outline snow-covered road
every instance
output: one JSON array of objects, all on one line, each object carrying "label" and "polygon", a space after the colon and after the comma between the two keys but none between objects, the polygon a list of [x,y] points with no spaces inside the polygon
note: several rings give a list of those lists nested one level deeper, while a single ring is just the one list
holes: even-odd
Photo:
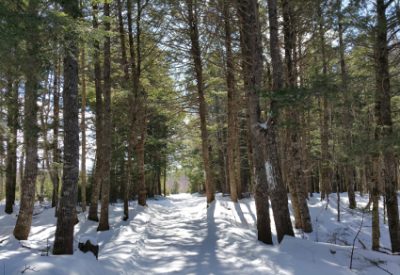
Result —
[{"label": "snow-covered road", "polygon": [[[342,223],[335,222],[335,205],[333,199],[328,208],[316,197],[310,199],[309,204],[313,220],[314,232],[307,236],[297,232],[297,238],[287,237],[280,245],[268,246],[257,241],[255,226],[255,208],[253,199],[244,199],[238,204],[230,203],[229,198],[218,195],[216,201],[207,210],[204,196],[180,194],[148,201],[148,207],[140,207],[133,203],[130,207],[130,218],[127,222],[122,220],[123,209],[121,204],[112,205],[110,209],[110,220],[111,230],[106,232],[96,232],[97,223],[86,220],[83,214],[79,215],[80,222],[75,229],[76,242],[82,238],[96,239],[100,246],[98,262],[92,254],[84,254],[77,250],[73,256],[46,256],[45,250],[48,241],[50,245],[54,237],[55,226],[54,209],[46,209],[34,217],[32,231],[28,241],[20,242],[11,237],[16,215],[3,215],[4,204],[0,202],[0,274],[20,274],[23,270],[37,274],[173,274],[333,274],[388,274],[384,269],[394,274],[400,274],[400,258],[357,248],[355,253],[354,262],[355,271],[350,271],[348,267],[351,248],[343,245],[352,241],[361,221],[361,213],[343,208]],[[370,247],[370,218],[368,213],[364,220],[364,226],[357,247],[362,243]],[[386,226],[382,225],[382,245],[388,247],[388,240],[385,234]],[[358,197],[360,204],[366,204],[366,198]],[[343,206],[347,203],[343,196]]]}]

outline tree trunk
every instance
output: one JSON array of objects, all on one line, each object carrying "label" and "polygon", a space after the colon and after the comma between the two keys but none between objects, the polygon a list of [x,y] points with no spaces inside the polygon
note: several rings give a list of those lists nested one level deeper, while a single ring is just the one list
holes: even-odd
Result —
[{"label": "tree trunk", "polygon": [[16,185],[17,171],[17,141],[18,119],[19,108],[18,107],[18,89],[19,83],[15,82],[13,88],[13,83],[9,80],[6,96],[7,114],[7,126],[9,130],[9,134],[7,140],[7,146],[6,169],[6,198],[5,213],[10,214],[13,212],[13,208],[15,200]]},{"label": "tree trunk", "polygon": [[230,6],[227,0],[223,0],[223,9],[225,33],[226,63],[226,80],[228,96],[228,127],[227,150],[228,176],[231,198],[235,203],[241,197],[240,166],[239,128],[238,113],[239,97],[235,85],[235,80],[234,69],[235,71],[232,49],[231,27],[230,23],[231,21]]},{"label": "tree trunk", "polygon": [[[98,202],[99,198],[100,188],[102,184],[103,170],[104,169],[102,165],[104,156],[103,155],[103,143],[102,139],[103,133],[103,106],[101,78],[100,48],[99,41],[95,39],[94,44],[94,57],[93,55],[94,63],[95,91],[96,91],[96,120],[95,124],[96,128],[96,155],[95,172],[93,184],[92,188],[91,201],[89,212],[88,219],[94,221],[98,221]],[[93,4],[93,27],[95,30],[98,29],[98,8],[97,4]]]},{"label": "tree trunk", "polygon": [[241,45],[243,61],[242,60],[244,83],[244,88],[246,92],[248,104],[247,108],[248,116],[248,122],[253,163],[249,169],[254,169],[254,186],[257,220],[258,240],[268,244],[272,244],[272,238],[269,211],[269,196],[267,178],[265,166],[265,158],[263,150],[263,144],[261,140],[258,136],[258,131],[257,127],[260,120],[260,109],[258,91],[261,87],[262,65],[261,51],[258,15],[258,8],[257,1],[251,0],[240,0],[238,3],[238,11],[240,22]]},{"label": "tree trunk", "polygon": [[[20,208],[15,228],[13,233],[16,239],[21,240],[26,240],[29,234],[31,225],[35,198],[35,186],[38,169],[37,165],[38,159],[38,138],[39,128],[37,122],[38,107],[37,102],[39,86],[39,80],[36,73],[38,62],[37,56],[39,49],[39,45],[35,36],[37,26],[31,25],[28,39],[28,55],[29,61],[26,66],[25,78],[26,76],[25,91],[24,120],[23,124],[24,128],[25,160],[25,164],[24,175],[21,184],[21,191]],[[36,17],[37,15],[37,2],[33,1],[29,1],[28,11],[30,15]]]},{"label": "tree trunk", "polygon": [[[123,68],[124,74],[124,80],[127,82],[122,85],[127,87],[130,80],[129,69],[129,64],[126,51],[125,36],[125,31],[122,13],[123,11],[123,1],[119,0],[117,1],[119,32],[121,48],[121,64]],[[128,154],[127,169],[125,169],[126,176],[122,188],[124,191],[123,197],[124,201],[124,209],[123,220],[127,220],[129,217],[129,199],[131,180],[132,162],[131,157],[132,159],[132,147],[129,141],[128,150]],[[130,33],[129,40],[130,42],[133,41],[132,33]],[[128,11],[129,15],[129,18],[131,18],[130,11]]]},{"label": "tree trunk", "polygon": [[81,191],[82,211],[86,213],[86,187],[87,183],[86,164],[86,83],[85,66],[86,68],[85,60],[86,56],[85,55],[85,48],[84,44],[82,48],[81,61],[81,83],[82,87],[81,92],[81,122],[80,126],[81,134],[81,172],[80,170],[81,178]]},{"label": "tree trunk", "polygon": [[138,181],[138,204],[142,206],[146,206],[147,192],[145,178],[145,144],[147,132],[147,121],[146,114],[147,116],[146,103],[147,97],[146,93],[144,89],[140,84],[142,55],[141,54],[141,21],[142,13],[144,6],[141,5],[142,0],[137,0],[136,32],[136,72],[134,76],[135,79],[134,84],[135,85],[134,89],[137,105],[138,110],[137,114],[137,118],[135,128],[138,129],[138,136],[140,136],[138,140],[136,140],[136,156],[138,160]]},{"label": "tree trunk", "polygon": [[[320,127],[321,145],[321,199],[329,199],[329,195],[331,192],[331,188],[332,170],[330,164],[331,156],[329,150],[329,145],[330,133],[329,128],[330,116],[330,112],[328,100],[327,95],[324,94],[322,100],[321,108],[322,112],[321,123]],[[328,70],[328,66],[326,54],[325,37],[325,32],[323,16],[321,7],[319,7],[319,31],[321,51],[321,55],[323,71],[323,75],[326,81]]]},{"label": "tree trunk", "polygon": [[[103,173],[101,192],[101,212],[99,224],[97,231],[104,231],[109,230],[109,217],[108,213],[110,192],[110,179],[111,165],[112,143],[112,125],[111,102],[111,39],[109,35],[105,36],[104,49],[104,64],[103,77],[104,84],[103,88],[104,102],[104,114],[103,119],[104,119],[102,140],[103,144]],[[110,3],[104,3],[104,16],[109,17],[110,15]],[[109,21],[105,19],[105,31],[109,32],[112,29]]]},{"label": "tree trunk", "polygon": [[[65,37],[69,49],[65,51],[64,64],[64,83],[63,96],[64,110],[63,114],[64,120],[64,161],[61,193],[53,251],[54,254],[73,254],[73,248],[74,226],[76,222],[76,214],[77,194],[79,174],[79,126],[78,85],[79,80],[78,59],[79,55],[78,42],[78,34],[75,32],[69,32]],[[80,16],[79,2],[74,0],[64,4],[63,8],[67,15],[71,16],[74,20]]]},{"label": "tree trunk", "polygon": [[[289,158],[291,161],[289,168],[289,182],[293,182],[292,198],[298,201],[292,205],[298,207],[298,211],[301,219],[300,225],[304,232],[312,232],[312,224],[306,198],[305,179],[304,170],[301,152],[301,131],[300,127],[301,123],[301,116],[296,105],[290,108],[289,112],[290,124],[289,129],[290,141],[289,150],[290,154]],[[285,56],[288,78],[288,87],[294,91],[297,85],[296,67],[293,60],[293,55],[296,50],[295,45],[296,45],[295,26],[293,8],[288,0],[282,1],[283,7],[284,30],[285,44]]]},{"label": "tree trunk", "polygon": [[372,249],[378,251],[380,247],[380,236],[379,213],[379,195],[380,197],[379,187],[381,180],[381,161],[378,155],[373,158],[372,169],[373,176],[372,179],[372,184],[371,197],[373,206],[372,213]]},{"label": "tree trunk", "polygon": [[[337,6],[339,45],[340,62],[341,72],[341,84],[342,92],[344,95],[344,102],[343,123],[345,130],[344,129],[345,134],[343,135],[344,141],[344,152],[351,151],[352,147],[352,129],[353,117],[351,111],[351,106],[352,102],[350,92],[348,89],[348,77],[347,68],[345,60],[345,45],[343,39],[343,24],[342,22],[343,18],[341,8],[342,0],[337,0]],[[352,210],[356,208],[355,192],[354,171],[354,167],[351,163],[351,157],[347,156],[346,162],[344,166],[344,176],[348,193],[349,202],[349,206]]]},{"label": "tree trunk", "polygon": [[205,100],[204,89],[203,71],[201,55],[201,50],[199,42],[198,19],[196,1],[194,4],[193,0],[186,0],[188,11],[188,21],[190,34],[191,48],[191,55],[193,59],[197,86],[199,106],[200,124],[202,144],[202,154],[205,173],[205,181],[207,200],[208,205],[214,201],[214,196],[215,188],[210,161],[211,157],[210,155],[209,136],[207,126],[207,105]]},{"label": "tree trunk", "polygon": [[163,185],[164,193],[164,197],[166,197],[167,193],[166,182],[167,184],[167,163],[166,163],[164,168],[163,175]]},{"label": "tree trunk", "polygon": [[[276,129],[276,125],[278,124],[278,113],[277,104],[273,98],[270,104],[270,116],[266,125],[267,131],[267,159],[265,165],[267,172],[267,177],[271,195],[271,201],[277,232],[279,242],[283,239],[284,235],[294,236],[293,228],[291,223],[288,205],[288,200],[285,186],[282,179],[278,149]],[[276,92],[282,89],[284,85],[283,70],[283,66],[280,54],[278,31],[279,27],[278,25],[277,0],[268,0],[268,10],[270,29],[270,41],[271,61],[273,73],[273,92]]]},{"label": "tree trunk", "polygon": [[392,252],[400,252],[400,233],[399,214],[396,185],[397,187],[397,162],[394,153],[394,149],[386,144],[393,135],[393,125],[391,113],[391,101],[389,63],[389,56],[387,32],[387,24],[386,11],[387,7],[384,0],[376,0],[377,16],[377,20],[375,42],[375,57],[376,79],[375,112],[377,122],[375,138],[383,142],[382,147],[385,195],[390,238],[391,242]]},{"label": "tree trunk", "polygon": [[[126,50],[125,37],[125,32],[123,18],[122,13],[123,9],[123,5],[122,0],[117,0],[118,20],[119,34],[120,38],[121,52],[121,56],[122,60],[121,60],[124,73],[124,79],[128,84],[129,80],[129,64],[127,58]],[[130,0],[128,0],[129,3]]]},{"label": "tree trunk", "polygon": [[59,174],[60,156],[60,152],[58,147],[59,125],[59,93],[60,93],[59,88],[60,87],[59,82],[60,77],[61,73],[60,66],[61,68],[61,61],[57,58],[56,64],[54,72],[53,103],[53,142],[52,144],[53,158],[51,170],[51,178],[53,186],[52,201],[52,207],[56,207],[55,214],[57,216],[57,209],[59,193]]}]

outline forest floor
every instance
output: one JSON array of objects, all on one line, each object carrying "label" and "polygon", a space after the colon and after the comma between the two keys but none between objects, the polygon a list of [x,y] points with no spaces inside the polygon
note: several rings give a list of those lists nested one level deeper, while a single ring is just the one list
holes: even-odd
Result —
[{"label": "forest floor", "polygon": [[[11,236],[17,215],[4,215],[4,201],[0,203],[0,274],[84,274],[158,274],[162,273],[179,274],[305,274],[309,275],[316,274],[332,275],[345,274],[400,274],[400,256],[389,255],[389,241],[387,225],[381,224],[381,245],[385,253],[371,252],[371,213],[363,213],[361,208],[367,204],[368,196],[361,197],[357,195],[358,208],[354,210],[347,208],[347,195],[343,192],[341,203],[341,222],[336,221],[337,210],[336,195],[331,195],[329,204],[320,201],[317,193],[309,201],[314,230],[311,234],[304,234],[300,231],[296,231],[296,238],[286,236],[281,244],[272,246],[265,245],[258,241],[255,226],[256,216],[254,200],[250,198],[241,200],[239,204],[234,204],[220,194],[215,201],[207,210],[204,196],[199,195],[181,194],[148,200],[148,207],[141,207],[132,202],[130,206],[130,220],[122,221],[123,208],[122,204],[115,204],[110,207],[110,230],[106,232],[96,232],[97,224],[87,220],[85,214],[79,214],[80,223],[75,226],[76,248],[80,239],[89,238],[98,242],[100,249],[98,261],[91,253],[84,254],[78,250],[71,256],[55,256],[48,252],[54,238],[56,220],[54,216],[54,209],[36,204],[31,233],[28,241],[18,241]],[[353,270],[349,269],[353,241],[361,225],[361,230],[356,240],[353,258]],[[274,243],[277,243],[274,231]]]}]

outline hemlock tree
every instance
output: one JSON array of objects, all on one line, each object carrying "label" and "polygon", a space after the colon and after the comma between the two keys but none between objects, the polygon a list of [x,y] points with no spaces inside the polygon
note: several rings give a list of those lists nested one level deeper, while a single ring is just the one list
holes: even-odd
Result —
[{"label": "hemlock tree", "polygon": [[[110,35],[105,36],[104,49],[104,56],[103,79],[103,93],[104,103],[103,131],[102,142],[103,140],[102,149],[104,154],[102,159],[98,159],[97,162],[101,161],[103,164],[101,193],[101,212],[99,224],[97,231],[104,231],[109,230],[108,211],[109,206],[110,186],[111,153],[112,155],[111,146],[112,141],[111,100],[111,40]],[[104,3],[104,16],[109,17],[110,15],[110,3]],[[111,25],[108,18],[105,18],[105,31],[111,31]]]},{"label": "hemlock tree", "polygon": [[[63,93],[64,111],[63,115],[64,121],[64,162],[61,194],[57,218],[57,224],[53,252],[55,254],[73,254],[73,245],[74,227],[76,220],[76,210],[79,170],[79,122],[78,115],[79,111],[78,102],[78,83],[79,79],[78,64],[78,57],[79,53],[77,32],[69,26],[69,30],[65,35],[66,47],[64,55],[64,80]],[[67,15],[76,20],[80,15],[79,0],[68,0],[61,3],[64,11]]]},{"label": "hemlock tree", "polygon": [[388,219],[389,230],[392,252],[400,252],[400,228],[398,202],[396,189],[397,185],[398,163],[394,154],[391,139],[393,136],[393,124],[391,110],[391,89],[390,84],[389,61],[388,30],[388,22],[386,13],[391,1],[380,0],[376,0],[376,12],[375,43],[375,58],[376,80],[375,109],[376,124],[375,137],[378,141],[384,142],[382,148],[384,187]]},{"label": "hemlock tree", "polygon": [[[39,80],[39,74],[41,66],[38,53],[39,53],[40,44],[36,36],[38,31],[38,23],[35,19],[27,24],[27,31],[26,35],[27,45],[26,61],[24,69],[24,73],[26,81],[25,84],[24,116],[23,129],[24,133],[25,155],[24,175],[21,184],[21,201],[20,208],[16,224],[13,233],[16,239],[21,240],[26,240],[29,234],[32,221],[33,210],[35,199],[35,187],[38,170],[37,164],[38,160],[38,137],[39,129],[37,121],[38,108],[37,103],[38,95],[38,91],[40,87]],[[38,1],[29,1],[27,9],[27,13],[33,18],[37,19],[38,5]]]},{"label": "hemlock tree", "polygon": [[239,102],[240,95],[237,90],[236,86],[234,60],[232,46],[232,30],[231,23],[232,19],[229,1],[225,0],[221,0],[222,5],[225,35],[224,39],[226,55],[226,76],[227,96],[228,126],[227,148],[228,176],[230,191],[232,201],[237,202],[237,200],[241,198],[241,187],[240,164],[240,145],[239,134],[240,128],[238,116]]},{"label": "hemlock tree", "polygon": [[[94,221],[99,221],[98,214],[98,202],[100,193],[100,189],[102,182],[102,174],[103,172],[102,161],[104,157],[103,152],[103,143],[102,139],[103,133],[103,98],[101,79],[102,81],[101,73],[100,50],[100,43],[96,37],[93,44],[94,52],[93,56],[94,62],[94,71],[95,85],[96,103],[95,110],[96,120],[95,124],[96,140],[96,153],[95,172],[91,196],[88,219]],[[96,2],[93,2],[92,9],[92,22],[94,31],[98,30],[98,6]]]},{"label": "hemlock tree", "polygon": [[[304,170],[302,159],[301,142],[301,117],[298,104],[295,101],[288,111],[289,125],[287,132],[290,143],[288,151],[289,167],[289,174],[287,178],[289,185],[292,200],[292,204],[295,215],[297,227],[302,229],[305,232],[312,232],[312,228],[311,219],[307,203],[307,192],[305,187]],[[283,21],[284,43],[287,78],[287,87],[291,94],[300,92],[297,89],[296,60],[294,57],[296,43],[295,42],[296,37],[295,30],[295,18],[293,2],[286,0],[282,1],[283,9]]]},{"label": "hemlock tree", "polygon": [[209,140],[209,136],[207,126],[207,106],[205,98],[205,90],[203,74],[203,68],[201,56],[201,50],[199,41],[199,37],[197,5],[197,1],[190,0],[186,0],[187,12],[187,21],[189,29],[191,48],[190,52],[193,60],[198,96],[198,105],[200,120],[203,164],[205,173],[205,183],[207,199],[207,203],[208,205],[213,202],[215,198],[214,195],[215,189],[213,175],[211,167],[211,162]]},{"label": "hemlock tree", "polygon": [[265,145],[260,128],[261,117],[260,112],[259,93],[262,87],[262,52],[258,6],[257,0],[238,0],[238,11],[240,22],[241,48],[242,50],[244,87],[247,97],[247,105],[249,117],[250,130],[252,142],[253,163],[255,171],[255,198],[257,217],[258,240],[268,244],[272,244],[272,237],[269,212],[269,189],[272,184],[271,180],[276,180],[273,176],[267,180],[265,156],[263,149]]},{"label": "hemlock tree", "polygon": [[[267,156],[265,166],[266,166],[268,183],[270,188],[271,204],[273,210],[275,223],[279,242],[282,240],[284,235],[288,235],[293,236],[294,234],[290,218],[286,189],[284,185],[281,172],[277,141],[277,134],[275,128],[278,124],[279,112],[277,103],[274,99],[274,95],[272,95],[268,120],[266,124],[266,144]],[[270,41],[270,45],[272,72],[272,79],[273,83],[272,88],[272,93],[276,93],[283,89],[284,85],[283,65],[280,54],[278,30],[279,28],[278,24],[277,1],[275,0],[267,0],[268,6]]]},{"label": "hemlock tree", "polygon": [[60,88],[61,66],[61,60],[57,57],[55,64],[54,73],[53,96],[53,130],[52,151],[53,159],[51,167],[50,175],[53,186],[52,199],[52,207],[56,208],[55,214],[57,214],[57,208],[59,196],[59,185],[60,181],[59,172],[60,159],[61,159],[60,155],[60,151],[58,143],[59,131],[59,124],[60,117],[59,119],[60,107]]}]

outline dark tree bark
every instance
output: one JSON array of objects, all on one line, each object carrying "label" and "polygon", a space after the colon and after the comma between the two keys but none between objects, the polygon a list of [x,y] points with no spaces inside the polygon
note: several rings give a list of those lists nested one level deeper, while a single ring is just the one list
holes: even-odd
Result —
[{"label": "dark tree bark", "polygon": [[142,71],[141,34],[141,26],[142,14],[143,10],[148,3],[148,1],[142,5],[142,0],[137,0],[136,32],[136,72],[134,76],[135,79],[134,84],[135,99],[137,106],[136,119],[136,123],[135,127],[131,127],[137,129],[139,138],[135,138],[135,147],[138,169],[138,204],[142,206],[146,206],[147,192],[145,177],[145,145],[147,133],[147,118],[146,120],[147,112],[146,105],[147,95],[144,89],[141,85],[140,80]]},{"label": "dark tree bark", "polygon": [[[96,154],[95,173],[94,180],[92,188],[91,201],[89,211],[88,219],[94,221],[99,221],[98,214],[98,204],[100,189],[102,182],[102,177],[103,167],[102,165],[104,156],[102,147],[103,143],[102,139],[103,131],[103,106],[101,76],[100,48],[99,42],[100,41],[96,40],[94,42],[94,57],[93,55],[94,63],[95,89],[96,95],[96,119],[95,123],[96,129]],[[93,4],[92,8],[93,18],[93,27],[96,31],[98,28],[98,8],[97,4]]]},{"label": "dark tree bark", "polygon": [[52,207],[56,207],[55,215],[57,213],[57,209],[59,194],[59,173],[60,155],[60,151],[58,146],[59,126],[59,113],[60,109],[59,102],[59,93],[60,95],[59,87],[60,89],[59,81],[61,73],[60,66],[61,68],[61,60],[57,59],[56,64],[54,72],[53,103],[53,138],[52,147],[53,161],[51,170],[50,174],[53,186],[52,201]]},{"label": "dark tree bark", "polygon": [[223,0],[223,10],[225,33],[226,63],[226,82],[228,94],[228,126],[227,149],[228,175],[230,191],[232,201],[236,202],[241,196],[240,158],[239,135],[238,108],[239,102],[239,96],[235,87],[234,62],[232,49],[231,24],[231,15],[229,1]]},{"label": "dark tree bark", "polygon": [[[57,219],[57,224],[53,252],[55,254],[73,254],[73,248],[74,226],[76,222],[76,214],[77,194],[79,174],[79,125],[78,86],[79,79],[78,60],[79,51],[78,46],[78,34],[75,32],[68,32],[65,38],[67,42],[68,50],[65,51],[64,62],[64,83],[63,96],[64,110],[63,114],[64,122],[64,159],[62,185],[60,200]],[[80,15],[79,0],[63,1],[63,8],[67,15],[76,20]]]},{"label": "dark tree bark", "polygon": [[[350,92],[348,89],[348,76],[346,63],[345,58],[345,46],[343,38],[343,27],[342,2],[341,0],[337,0],[338,33],[339,37],[339,52],[340,56],[341,78],[341,85],[342,91],[344,95],[344,103],[343,122],[345,130],[344,139],[345,151],[351,151],[352,147],[352,129],[353,117],[351,111],[351,106],[352,102]],[[351,159],[352,158],[348,157],[344,166],[344,177],[346,184],[348,194],[349,202],[349,207],[352,209],[356,209],[355,189],[354,172],[355,168],[351,163]]]},{"label": "dark tree bark", "polygon": [[[122,12],[123,12],[123,0],[118,0],[117,3],[118,14],[119,32],[121,48],[121,60],[124,73],[124,79],[126,83],[122,85],[127,86],[130,80],[129,69],[129,64],[126,51],[125,36],[125,31]],[[127,169],[125,169],[126,176],[123,185],[124,195],[123,193],[124,205],[124,210],[123,219],[126,220],[129,218],[129,194],[131,179],[132,162],[131,157],[131,145],[128,145],[128,154]],[[131,33],[129,41],[134,41]],[[131,12],[129,10],[127,15],[131,16]]]},{"label": "dark tree bark", "polygon": [[85,58],[86,58],[84,45],[82,46],[81,63],[81,86],[82,84],[81,93],[81,121],[80,125],[81,135],[81,169],[80,173],[81,183],[81,193],[82,211],[86,213],[86,187],[87,183],[86,162],[86,105],[86,80],[85,69],[86,65]]},{"label": "dark tree bark", "polygon": [[[23,123],[25,151],[25,164],[24,175],[21,184],[21,200],[20,209],[15,227],[13,233],[16,239],[21,240],[26,240],[29,234],[32,221],[32,217],[35,197],[35,186],[38,169],[37,165],[38,159],[38,138],[39,128],[37,122],[38,107],[37,103],[39,84],[38,74],[36,73],[39,61],[38,59],[39,45],[35,35],[37,28],[36,24],[32,24],[27,38],[28,42],[28,57],[25,74],[26,80],[25,89],[24,121]],[[36,17],[37,15],[37,7],[38,3],[35,1],[29,1],[28,11],[31,16]]]},{"label": "dark tree bark", "polygon": [[382,167],[381,162],[382,162],[378,154],[373,156],[372,163],[372,183],[371,198],[373,206],[372,211],[372,250],[379,251],[380,245],[380,238],[379,205],[379,198],[380,196],[379,187],[382,181],[381,174]]},{"label": "dark tree bark", "polygon": [[17,173],[17,141],[18,119],[18,90],[19,82],[12,83],[9,79],[6,96],[7,116],[7,126],[9,130],[9,134],[7,140],[7,146],[6,169],[6,189],[5,187],[6,198],[5,213],[10,214],[13,212],[13,208],[15,200],[16,185]]},{"label": "dark tree bark", "polygon": [[142,59],[141,54],[141,23],[142,13],[145,7],[150,2],[146,1],[143,5],[141,0],[137,0],[136,33],[136,45],[134,45],[133,34],[132,5],[131,1],[127,1],[128,33],[128,40],[129,44],[132,81],[132,93],[129,94],[130,110],[129,116],[131,121],[131,126],[128,140],[128,163],[127,172],[130,179],[133,168],[132,160],[129,157],[135,151],[138,170],[138,204],[144,206],[146,205],[147,192],[145,178],[145,147],[147,126],[146,111],[146,104],[147,96],[145,90],[140,86],[141,68]]},{"label": "dark tree bark", "polygon": [[[104,231],[109,230],[109,217],[108,213],[110,192],[110,177],[111,167],[112,141],[111,96],[111,39],[109,35],[105,36],[104,49],[104,60],[103,79],[104,83],[103,87],[104,103],[104,114],[103,135],[102,139],[103,145],[103,172],[102,183],[101,212],[99,224],[97,231]],[[104,16],[109,17],[110,15],[110,3],[104,3]],[[105,31],[111,31],[111,25],[109,21],[105,19]]]},{"label": "dark tree bark", "polygon": [[[329,149],[330,129],[329,131],[330,123],[330,111],[328,99],[328,95],[324,94],[322,100],[321,109],[322,111],[320,124],[321,146],[321,199],[325,199],[329,200],[329,195],[331,192],[331,181],[332,177],[331,160],[331,155]],[[326,53],[325,31],[322,7],[318,7],[319,31],[322,64],[323,76],[327,79],[328,69],[328,65]],[[322,5],[321,3],[318,4]]]},{"label": "dark tree bark", "polygon": [[205,174],[205,181],[207,200],[208,205],[214,201],[215,184],[214,181],[210,161],[211,161],[209,141],[209,135],[207,127],[207,118],[208,114],[206,101],[205,98],[205,89],[203,75],[203,68],[201,56],[201,50],[199,42],[198,17],[197,10],[197,4],[192,0],[186,0],[188,15],[188,21],[191,45],[191,56],[193,60],[197,85],[198,98],[200,122],[201,137],[202,143],[202,155]]},{"label": "dark tree bark", "polygon": [[[121,0],[117,0],[118,20],[119,33],[121,49],[121,60],[124,73],[124,79],[128,84],[129,80],[129,64],[128,62],[126,50],[125,31],[124,25],[122,11],[123,13],[123,1]],[[130,0],[128,0],[129,3]]]},{"label": "dark tree bark", "polygon": [[375,138],[382,142],[383,169],[384,175],[384,187],[388,220],[389,231],[392,250],[394,252],[400,252],[400,232],[399,213],[397,195],[397,163],[393,148],[390,144],[393,133],[393,123],[391,113],[391,100],[389,64],[388,33],[388,24],[386,15],[387,5],[384,0],[376,0],[377,18],[377,22],[375,30],[375,58],[376,80],[375,108],[376,126],[376,131]]},{"label": "dark tree bark", "polygon": [[[271,201],[279,242],[283,239],[284,235],[288,235],[293,236],[294,234],[290,218],[286,189],[282,179],[278,149],[276,127],[278,123],[278,116],[279,112],[276,101],[272,98],[270,105],[270,116],[267,123],[267,132],[266,141],[267,155],[266,166],[268,182],[270,189],[271,197]],[[280,54],[278,30],[278,25],[277,0],[268,0],[268,9],[270,33],[270,44],[272,71],[273,86],[272,87],[273,92],[276,92],[282,89],[284,85],[283,69],[283,65]]]},{"label": "dark tree bark", "polygon": [[[127,190],[129,190],[132,185],[133,162],[132,160],[134,148],[135,122],[136,105],[134,97],[135,97],[135,93],[134,89],[139,85],[136,83],[138,80],[136,74],[137,70],[136,69],[135,53],[134,46],[133,33],[132,6],[132,2],[128,0],[127,3],[127,11],[128,31],[129,57],[129,63],[131,70],[132,91],[129,95],[129,102],[130,106],[129,115],[131,126],[131,130],[128,134],[128,139],[127,158],[128,156],[126,173],[127,175],[126,180]],[[124,198],[124,220],[127,220],[129,217],[129,192],[126,192]]]},{"label": "dark tree bark", "polygon": [[254,168],[255,198],[257,217],[258,240],[268,244],[272,244],[272,238],[269,211],[269,189],[266,172],[265,157],[262,149],[265,141],[261,140],[259,132],[260,116],[260,106],[258,93],[261,88],[262,80],[262,54],[260,28],[258,14],[258,5],[256,0],[238,0],[238,12],[240,20],[240,26],[243,74],[244,80],[244,88],[247,96],[249,129],[251,136],[252,155]]},{"label": "dark tree bark", "polygon": [[[289,169],[289,177],[288,181],[292,184],[292,202],[293,206],[297,206],[298,210],[294,209],[299,215],[301,227],[307,233],[312,232],[312,224],[306,198],[308,198],[306,194],[304,169],[302,160],[301,141],[301,131],[300,127],[301,123],[301,116],[297,105],[291,107],[289,111],[290,125],[289,131],[290,139],[289,151],[290,155],[289,157],[291,161]],[[294,93],[297,86],[297,82],[296,67],[294,63],[293,56],[296,49],[295,22],[292,4],[287,0],[283,0],[284,37],[285,39],[285,56],[287,71],[287,85]]]}]

